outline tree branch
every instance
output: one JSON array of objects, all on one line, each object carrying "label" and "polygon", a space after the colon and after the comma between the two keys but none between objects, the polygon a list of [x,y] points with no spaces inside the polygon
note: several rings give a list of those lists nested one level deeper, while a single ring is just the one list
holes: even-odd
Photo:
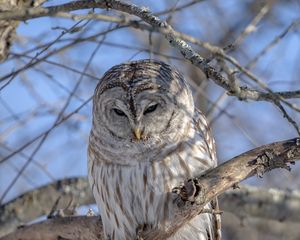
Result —
[{"label": "tree branch", "polygon": [[[240,65],[234,58],[226,54],[223,49],[208,43],[204,43],[190,36],[176,31],[165,21],[160,20],[157,16],[150,12],[148,8],[138,6],[130,3],[126,3],[118,0],[88,1],[80,0],[82,1],[75,1],[59,5],[47,7],[21,8],[11,11],[0,11],[0,21],[3,20],[7,21],[26,20],[46,16],[64,16],[68,12],[83,9],[100,8],[109,10],[112,9],[126,13],[138,17],[151,26],[155,32],[159,32],[169,41],[170,45],[179,50],[185,59],[186,59],[205,73],[207,77],[214,81],[214,83],[223,88],[229,95],[234,96],[241,100],[267,101],[273,103],[279,110],[300,136],[300,129],[297,124],[280,103],[282,102],[290,108],[295,110],[299,110],[296,106],[285,99],[300,98],[299,90],[282,92],[274,92],[270,89],[252,73],[248,70]],[[215,67],[211,65],[209,60],[203,57],[194,50],[186,41],[205,47],[216,57],[220,57],[232,64],[244,74],[257,84],[262,90],[247,87],[236,84],[232,84],[230,80],[222,75]],[[107,21],[117,22],[137,28],[142,29],[147,29],[145,25],[133,20],[129,21],[125,19],[114,18],[109,16],[99,15],[100,19]],[[296,21],[292,24],[295,27],[300,25],[300,21]]]},{"label": "tree branch", "polygon": [[183,187],[179,187],[180,190],[175,200],[175,219],[164,229],[155,229],[147,232],[143,235],[145,239],[166,239],[174,233],[187,222],[200,213],[203,207],[217,196],[221,194],[231,187],[235,187],[241,181],[254,175],[261,176],[266,172],[276,168],[282,168],[290,170],[289,164],[293,164],[295,160],[300,159],[300,138],[295,138],[287,141],[277,142],[259,147],[249,151],[230,160],[196,178],[186,181]]},{"label": "tree branch", "polygon": [[[13,11],[4,11],[0,12],[0,20],[16,20],[23,21],[36,18],[48,16],[63,16],[65,12],[75,11],[83,9],[100,8],[109,10],[112,9],[130,14],[134,16],[138,17],[155,29],[156,32],[160,32],[170,43],[171,45],[179,50],[185,59],[189,60],[192,64],[199,68],[218,85],[226,90],[229,94],[237,97],[242,100],[266,101],[273,102],[278,97],[282,99],[299,98],[300,96],[299,90],[295,91],[279,92],[265,92],[240,86],[238,91],[232,88],[230,81],[212,66],[210,65],[208,60],[199,55],[186,41],[198,44],[225,59],[235,62],[232,57],[226,55],[220,47],[213,46],[208,43],[203,43],[192,37],[176,31],[167,23],[161,20],[149,11],[149,9],[145,7],[139,7],[133,4],[116,0],[92,1],[79,0],[59,5],[47,7],[23,8],[17,9]],[[119,22],[123,22],[123,24],[128,24],[128,21],[102,15],[100,18],[106,21]],[[142,29],[146,28],[143,24]],[[139,24],[135,25],[133,24],[136,28]]]},{"label": "tree branch", "polygon": [[[57,209],[63,209],[71,199],[79,206],[83,205],[94,204],[95,202],[86,178],[71,178],[69,179],[64,179],[26,193],[0,207],[0,237],[16,230],[19,225],[30,222],[39,217],[48,214],[51,210],[57,199],[60,198]],[[248,186],[240,186],[239,189],[228,190],[219,198],[220,202],[221,210],[227,212],[231,212],[240,218],[251,217],[256,217],[278,221],[293,222],[300,223],[300,193],[296,191],[284,191],[276,189],[265,189]]]},{"label": "tree branch", "polygon": [[49,219],[45,221],[25,227],[19,229],[13,233],[1,238],[0,239],[3,240],[60,240],[104,240],[102,227],[101,220],[97,217],[88,217],[82,216],[76,217],[68,217]]},{"label": "tree branch", "polygon": [[241,219],[249,217],[254,217],[271,220],[282,222],[300,223],[300,191],[284,191],[273,188],[267,189],[262,189],[257,187],[249,186],[240,186],[238,190],[234,189],[227,190],[226,192],[219,197],[220,206],[221,210],[227,211],[232,213],[237,216]]},{"label": "tree branch", "polygon": [[[290,170],[290,165],[296,160],[300,159],[300,138],[277,142],[259,147],[242,154],[207,172],[201,175],[197,178],[191,179],[185,182],[183,186],[179,186],[174,189],[174,205],[176,216],[170,224],[163,229],[152,229],[141,234],[144,239],[165,239],[173,234],[178,229],[195,216],[202,212],[200,211],[206,204],[229,188],[234,187],[241,181],[254,175],[262,176],[266,172],[276,168],[282,168]],[[26,234],[31,234],[30,229],[35,233],[39,232],[39,237],[29,239],[57,239],[52,237],[58,233],[62,236],[69,233],[67,225],[70,226],[74,223],[68,224],[68,217],[63,228],[56,232],[56,226],[65,220],[50,220],[34,225],[29,226],[19,230],[0,240],[14,239],[20,236],[20,239],[28,239]],[[73,234],[72,239],[82,239],[80,233],[88,228],[91,234],[96,234],[101,232],[101,228],[95,227],[95,224],[90,225],[89,221],[95,221],[90,217],[75,217],[81,221],[87,223],[81,226],[75,224],[76,230]],[[287,201],[287,209],[293,211],[292,204],[290,206],[288,203],[298,199],[291,198]],[[296,213],[293,218],[299,219],[299,213],[297,218]],[[42,227],[45,223],[45,228]]]},{"label": "tree branch", "polygon": [[[19,22],[11,19],[7,19],[3,18],[5,19],[0,19],[0,62],[4,61],[7,57],[15,35],[16,29],[18,26]],[[0,0],[0,15],[2,15],[2,13],[13,12],[17,9],[25,9],[31,6],[38,6],[44,2],[46,0],[30,0],[24,1],[4,0]]]},{"label": "tree branch", "polygon": [[83,178],[79,178],[77,179],[73,178],[58,181],[49,185],[39,188],[24,194],[13,200],[1,206],[0,207],[0,237],[5,235],[15,230],[19,226],[29,222],[41,216],[49,214],[56,201],[60,199],[56,209],[61,209],[65,208],[72,198],[76,204],[81,205],[93,204],[94,200],[87,180]]}]

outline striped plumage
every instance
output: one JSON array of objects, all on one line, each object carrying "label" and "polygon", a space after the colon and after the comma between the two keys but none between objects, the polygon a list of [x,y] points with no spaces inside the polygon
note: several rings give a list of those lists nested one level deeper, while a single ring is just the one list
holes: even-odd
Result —
[{"label": "striped plumage", "polygon": [[[182,76],[174,69],[162,62],[150,60],[142,60],[118,65],[110,69],[103,77],[96,88],[93,103],[93,125],[90,135],[88,152],[89,156],[89,179],[97,205],[100,211],[106,237],[110,239],[134,239],[139,227],[145,225],[152,227],[158,226],[163,227],[168,225],[169,220],[173,217],[172,204],[172,188],[179,185],[185,180],[217,165],[214,141],[204,117],[199,111],[195,111],[192,96],[189,88]],[[170,239],[211,239],[215,239],[215,216],[209,213],[205,213],[197,216],[175,233]]]}]

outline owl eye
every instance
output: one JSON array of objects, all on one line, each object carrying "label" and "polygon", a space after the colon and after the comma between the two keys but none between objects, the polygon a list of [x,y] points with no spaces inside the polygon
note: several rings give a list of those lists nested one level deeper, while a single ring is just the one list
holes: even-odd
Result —
[{"label": "owl eye", "polygon": [[116,108],[113,108],[113,110],[117,115],[121,116],[125,116],[125,113],[122,111]]},{"label": "owl eye", "polygon": [[154,104],[156,105],[153,105],[147,108],[144,112],[144,114],[147,114],[155,111],[158,105],[159,104]]}]

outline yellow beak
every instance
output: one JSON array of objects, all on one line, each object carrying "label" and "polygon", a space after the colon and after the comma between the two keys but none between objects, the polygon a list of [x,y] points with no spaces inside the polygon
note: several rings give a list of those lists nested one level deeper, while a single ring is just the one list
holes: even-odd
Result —
[{"label": "yellow beak", "polygon": [[135,128],[133,131],[135,136],[137,140],[140,140],[141,138],[141,129],[139,128]]}]

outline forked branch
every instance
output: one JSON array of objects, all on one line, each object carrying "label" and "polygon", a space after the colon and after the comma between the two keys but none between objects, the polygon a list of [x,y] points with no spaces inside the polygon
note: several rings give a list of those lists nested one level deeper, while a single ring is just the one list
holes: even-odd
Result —
[{"label": "forked branch", "polygon": [[[282,168],[290,170],[290,165],[295,163],[295,161],[300,159],[300,139],[296,138],[288,140],[269,144],[253,149],[234,158],[196,178],[187,180],[183,185],[174,189],[174,207],[176,212],[176,216],[164,229],[153,229],[142,232],[140,236],[144,239],[165,239],[173,234],[182,226],[192,218],[201,212],[202,208],[209,202],[217,196],[221,194],[229,188],[236,187],[239,182],[254,175],[261,177],[266,172],[276,168]],[[70,217],[64,218],[51,219],[40,223],[25,227],[5,237],[0,240],[18,239],[22,240],[29,239],[46,239],[102,239],[103,234],[100,222],[96,217]],[[88,231],[88,235],[84,234]]]}]

